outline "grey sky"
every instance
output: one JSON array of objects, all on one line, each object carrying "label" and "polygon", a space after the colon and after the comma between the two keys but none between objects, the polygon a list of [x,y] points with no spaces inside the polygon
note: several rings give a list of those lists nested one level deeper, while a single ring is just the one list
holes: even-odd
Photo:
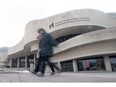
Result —
[{"label": "grey sky", "polygon": [[104,12],[116,12],[115,3],[116,5],[115,0],[0,0],[0,47],[7,46],[11,47],[12,46],[16,45],[22,38],[24,34],[26,24],[30,21],[36,19],[41,19],[47,17],[64,12],[77,9],[87,8],[96,9],[100,10]]}]

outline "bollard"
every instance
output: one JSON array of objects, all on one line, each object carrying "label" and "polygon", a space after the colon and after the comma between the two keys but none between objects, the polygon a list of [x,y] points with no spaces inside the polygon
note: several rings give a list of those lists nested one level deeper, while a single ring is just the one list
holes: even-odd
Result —
[{"label": "bollard", "polygon": [[32,63],[30,63],[30,70],[31,72],[34,71],[34,64]]}]

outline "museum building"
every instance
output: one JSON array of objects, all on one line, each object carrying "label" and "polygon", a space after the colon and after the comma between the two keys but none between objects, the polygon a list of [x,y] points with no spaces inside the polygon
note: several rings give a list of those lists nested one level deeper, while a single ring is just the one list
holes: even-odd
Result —
[{"label": "museum building", "polygon": [[[105,13],[101,11],[93,9],[77,9],[52,16],[42,19],[37,20],[33,20],[28,23],[25,28],[25,33],[21,41],[16,45],[8,49],[7,57],[9,61],[9,65],[11,69],[28,69],[30,68],[30,64],[35,64],[38,56],[38,40],[36,39],[37,35],[37,30],[40,28],[44,28],[47,32],[51,34],[56,41],[60,43],[58,47],[54,47],[54,56],[49,59],[56,64],[61,68],[62,72],[70,72],[91,71],[99,71],[112,72],[116,71],[116,14],[114,13]],[[46,72],[50,71],[49,67],[46,67]]]}]

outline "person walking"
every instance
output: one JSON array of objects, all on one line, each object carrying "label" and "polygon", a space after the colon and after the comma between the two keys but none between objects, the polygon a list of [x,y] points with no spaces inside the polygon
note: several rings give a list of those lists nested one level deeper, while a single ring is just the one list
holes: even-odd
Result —
[{"label": "person walking", "polygon": [[41,29],[37,29],[39,30],[37,31],[39,35],[37,38],[39,39],[39,58],[35,69],[34,72],[37,73],[38,76],[44,76],[45,69],[46,65],[46,61],[47,63],[51,69],[52,73],[49,75],[54,75],[55,73],[55,72],[54,68],[58,70],[60,73],[60,69],[53,63],[49,61],[49,58],[53,56],[53,48],[54,46],[58,46],[58,42],[55,41],[52,36],[48,33],[42,28]]}]

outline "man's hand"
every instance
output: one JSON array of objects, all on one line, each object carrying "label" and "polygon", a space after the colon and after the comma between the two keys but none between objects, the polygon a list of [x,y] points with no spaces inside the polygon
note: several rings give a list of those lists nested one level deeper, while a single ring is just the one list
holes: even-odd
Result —
[{"label": "man's hand", "polygon": [[41,37],[40,33],[36,38],[36,39],[40,39]]}]

